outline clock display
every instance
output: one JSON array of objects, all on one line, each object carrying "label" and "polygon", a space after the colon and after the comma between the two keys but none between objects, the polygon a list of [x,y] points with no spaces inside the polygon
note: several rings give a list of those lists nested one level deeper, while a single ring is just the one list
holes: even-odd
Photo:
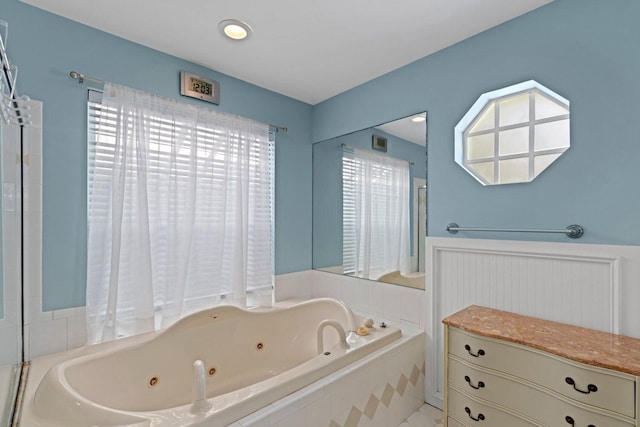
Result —
[{"label": "clock display", "polygon": [[206,95],[213,95],[213,85],[210,83],[191,77],[190,80],[190,88],[192,91]]},{"label": "clock display", "polygon": [[181,71],[181,79],[180,85],[181,95],[216,104],[219,104],[220,96],[220,83],[214,80],[185,71]]}]

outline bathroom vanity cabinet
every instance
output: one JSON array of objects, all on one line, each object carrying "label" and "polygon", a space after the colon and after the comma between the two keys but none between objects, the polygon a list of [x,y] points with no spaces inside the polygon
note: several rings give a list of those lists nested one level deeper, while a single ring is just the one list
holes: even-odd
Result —
[{"label": "bathroom vanity cabinet", "polygon": [[443,320],[445,327],[445,427],[465,427],[476,426],[499,427],[538,426],[613,427],[639,427],[638,410],[640,403],[638,384],[640,373],[640,340],[627,337],[476,306],[471,306]]}]

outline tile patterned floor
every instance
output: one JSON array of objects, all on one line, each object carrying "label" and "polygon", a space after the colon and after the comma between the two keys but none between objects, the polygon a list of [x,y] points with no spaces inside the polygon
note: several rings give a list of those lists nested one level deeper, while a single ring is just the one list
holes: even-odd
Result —
[{"label": "tile patterned floor", "polygon": [[399,427],[442,427],[442,411],[432,406],[425,404],[405,420]]}]

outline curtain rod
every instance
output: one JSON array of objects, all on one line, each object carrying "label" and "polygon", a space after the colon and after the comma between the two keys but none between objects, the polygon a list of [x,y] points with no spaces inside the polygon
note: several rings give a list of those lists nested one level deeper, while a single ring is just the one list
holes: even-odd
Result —
[{"label": "curtain rod", "polygon": [[[353,146],[343,143],[341,145],[342,148],[347,148],[352,150],[357,147],[353,147]],[[407,162],[412,166],[416,164],[413,162]],[[405,159],[400,159],[403,160]],[[391,157],[390,155],[389,157]]]},{"label": "curtain rod", "polygon": [[[70,71],[69,76],[73,79],[78,80],[78,83],[82,85],[86,79],[103,85],[106,83],[104,80],[97,79],[83,74],[75,71]],[[271,131],[277,132],[281,132],[285,133],[288,132],[288,128],[286,127],[269,124]]]}]

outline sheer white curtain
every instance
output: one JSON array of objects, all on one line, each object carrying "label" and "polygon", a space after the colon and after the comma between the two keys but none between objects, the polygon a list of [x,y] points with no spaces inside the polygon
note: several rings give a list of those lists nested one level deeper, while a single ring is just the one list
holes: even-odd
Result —
[{"label": "sheer white curtain", "polygon": [[89,103],[89,156],[87,309],[89,342],[99,342],[165,327],[189,312],[219,303],[222,296],[226,302],[242,302],[248,290],[272,290],[272,210],[274,147],[270,140],[269,125],[107,83],[100,103]]},{"label": "sheer white curtain", "polygon": [[403,273],[409,272],[410,262],[409,214],[410,178],[408,162],[367,150],[354,148],[343,152],[343,264],[345,272],[360,277],[375,279],[386,273],[397,270]]}]

